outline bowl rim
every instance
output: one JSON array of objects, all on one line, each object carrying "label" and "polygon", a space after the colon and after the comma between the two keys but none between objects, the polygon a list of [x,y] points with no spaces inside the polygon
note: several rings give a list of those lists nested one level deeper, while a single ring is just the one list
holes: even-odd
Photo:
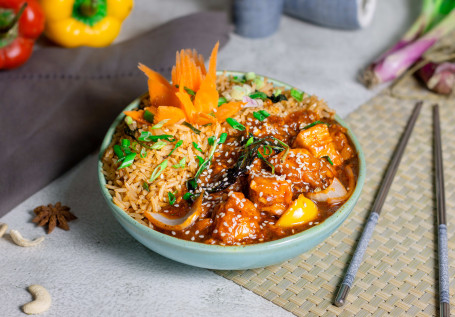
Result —
[{"label": "bowl rim", "polygon": [[[132,110],[138,106],[145,93],[134,100],[127,106],[123,109],[110,126],[102,142],[98,157],[98,178],[101,191],[112,211],[123,220],[132,226],[147,233],[152,238],[167,244],[173,244],[189,250],[193,250],[204,251],[210,253],[224,253],[241,254],[273,249],[280,248],[287,245],[291,245],[297,241],[310,240],[323,232],[342,223],[348,217],[355,205],[360,195],[364,184],[366,173],[366,164],[364,154],[356,136],[352,132],[349,126],[336,113],[335,120],[347,129],[348,134],[355,147],[359,160],[359,168],[356,186],[350,198],[333,214],[318,224],[310,228],[295,234],[280,239],[264,242],[237,246],[217,245],[208,244],[180,239],[157,231],[142,224],[135,220],[123,210],[112,202],[112,197],[106,187],[106,180],[103,173],[103,167],[102,158],[105,151],[111,142],[112,138],[117,126],[125,117],[124,111]],[[283,86],[290,90],[293,86],[272,78],[258,74],[255,75],[267,79],[277,86]],[[217,71],[217,76],[223,73],[236,76],[240,75],[244,75],[248,72],[234,71]],[[337,224],[341,217],[341,223]]]}]

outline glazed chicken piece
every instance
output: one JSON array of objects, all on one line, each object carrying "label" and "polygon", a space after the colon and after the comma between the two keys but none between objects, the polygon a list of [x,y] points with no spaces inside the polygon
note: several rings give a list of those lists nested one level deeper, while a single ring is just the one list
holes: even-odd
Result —
[{"label": "glazed chicken piece", "polygon": [[351,146],[345,133],[346,133],[346,129],[343,127],[336,125],[335,124],[334,128],[330,127],[330,134],[333,140],[334,145],[336,150],[337,150],[341,157],[343,161],[349,160],[350,159],[354,157],[355,153],[354,149]]},{"label": "glazed chicken piece", "polygon": [[294,142],[293,147],[298,148],[304,148],[309,150],[314,157],[320,158],[326,156],[330,158],[334,166],[341,165],[343,161],[340,155],[336,149],[331,136],[328,128],[326,124],[318,124],[314,126],[304,130],[300,131],[296,138]]},{"label": "glazed chicken piece", "polygon": [[283,163],[282,159],[284,151],[274,156],[270,159],[270,163],[275,166],[275,173],[279,175],[284,175],[286,179],[290,181],[293,186],[294,192],[304,192],[313,191],[319,189],[323,189],[330,185],[332,177],[336,176],[335,171],[325,159],[319,159],[313,156],[308,150],[300,148],[296,149],[292,149],[291,148]]},{"label": "glazed chicken piece", "polygon": [[255,176],[251,177],[249,193],[249,197],[259,211],[263,211],[277,216],[281,215],[287,208],[292,199],[292,192],[291,185],[282,177],[268,173],[263,173],[263,176]]},{"label": "glazed chicken piece", "polygon": [[214,229],[213,234],[214,238],[228,245],[232,245],[244,242],[256,240],[260,230],[258,222],[260,215],[253,203],[244,197],[243,193],[239,192],[233,192],[228,198],[225,203],[221,204],[215,215],[214,222]]}]

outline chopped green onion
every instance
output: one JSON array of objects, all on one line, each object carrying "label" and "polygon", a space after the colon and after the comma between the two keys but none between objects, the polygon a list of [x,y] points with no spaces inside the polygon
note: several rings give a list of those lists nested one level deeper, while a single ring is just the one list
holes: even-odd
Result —
[{"label": "chopped green onion", "polygon": [[330,164],[331,165],[333,166],[333,162],[330,158],[329,156],[322,156],[327,159],[327,160]]},{"label": "chopped green onion", "polygon": [[275,91],[274,89],[273,96],[277,97],[278,96],[282,93],[282,90],[280,89],[276,89]]},{"label": "chopped green onion", "polygon": [[125,117],[125,123],[126,121],[127,125],[131,125],[133,122],[133,121],[132,117],[128,116]]},{"label": "chopped green onion", "polygon": [[264,121],[266,118],[270,116],[270,115],[267,111],[263,110],[260,110],[256,112],[253,112],[253,116],[258,120],[260,121]]},{"label": "chopped green onion", "polygon": [[187,87],[184,87],[185,90],[189,95],[194,96],[195,96],[196,92],[191,89]]},{"label": "chopped green onion", "polygon": [[204,124],[203,127],[211,126],[213,124],[211,123],[206,123],[208,124]]},{"label": "chopped green onion", "polygon": [[233,76],[232,79],[234,82],[241,83],[245,83],[246,81],[245,77],[243,76]]},{"label": "chopped green onion", "polygon": [[204,163],[204,158],[200,157],[202,156],[197,155],[196,156],[198,160],[198,166],[202,165],[203,161]]},{"label": "chopped green onion", "polygon": [[227,133],[222,133],[220,136],[218,143],[218,144],[222,144],[226,141],[227,137]]},{"label": "chopped green onion", "polygon": [[263,148],[263,155],[268,156],[272,154],[273,152],[272,147],[271,149],[270,145],[264,145]]},{"label": "chopped green onion", "polygon": [[224,104],[227,103],[227,99],[224,97],[219,97],[218,102],[218,107],[219,107]]},{"label": "chopped green onion", "polygon": [[175,145],[173,149],[171,151],[168,156],[172,155],[173,152],[184,143],[183,142],[182,140],[179,140]]},{"label": "chopped green onion", "polygon": [[185,167],[186,163],[186,159],[185,157],[181,159],[178,164],[173,165],[172,167],[178,169],[178,168],[182,168]]},{"label": "chopped green onion", "polygon": [[192,125],[189,123],[185,121],[184,123],[183,121],[183,125],[186,126],[191,129],[194,133],[199,134],[201,133],[201,131],[197,129]]},{"label": "chopped green onion", "polygon": [[214,145],[216,138],[215,136],[212,136],[208,138],[208,144],[212,146],[213,145]]},{"label": "chopped green onion", "polygon": [[129,147],[130,145],[130,140],[126,139],[122,139],[121,142],[122,149],[123,147],[124,149]]},{"label": "chopped green onion", "polygon": [[324,122],[317,120],[319,121],[312,122],[314,123],[309,124],[302,129],[304,130],[310,128],[318,124],[324,124],[328,125],[329,124]]},{"label": "chopped green onion", "polygon": [[167,145],[167,142],[160,140],[159,140],[151,146],[151,149],[154,149],[158,150],[162,148]]},{"label": "chopped green onion", "polygon": [[292,88],[290,92],[292,97],[298,101],[301,102],[303,99],[304,92],[298,90],[294,88]]},{"label": "chopped green onion", "polygon": [[120,145],[114,145],[113,148],[114,151],[117,156],[120,160],[124,159],[124,155],[125,156],[122,150]]},{"label": "chopped green onion", "polygon": [[183,199],[187,201],[190,200],[191,200],[191,199],[194,194],[193,194],[189,192],[188,192],[183,195]]},{"label": "chopped green onion", "polygon": [[145,148],[142,148],[140,153],[140,157],[143,158],[147,157],[147,152]]},{"label": "chopped green onion", "polygon": [[268,98],[267,94],[266,94],[263,92],[257,91],[249,95],[250,98],[255,99],[259,99],[266,100]]},{"label": "chopped green onion", "polygon": [[150,183],[157,179],[161,174],[166,167],[167,167],[168,162],[169,161],[165,160],[159,164],[154,170],[152,173],[151,178],[149,180]]},{"label": "chopped green onion", "polygon": [[168,193],[168,197],[169,203],[170,205],[174,205],[175,201],[176,203],[176,198],[174,194],[173,193],[169,191]]},{"label": "chopped green onion", "polygon": [[246,129],[244,125],[241,124],[236,120],[232,118],[227,118],[226,121],[231,127],[240,131],[244,131]]},{"label": "chopped green onion", "polygon": [[139,141],[150,142],[155,142],[161,139],[162,139],[166,140],[170,142],[174,142],[175,140],[175,138],[171,135],[165,135],[167,134],[159,135],[153,135],[151,132],[147,131],[142,131],[140,136],[138,139]]},{"label": "chopped green onion", "polygon": [[155,125],[150,128],[152,129],[158,129],[162,128],[164,124],[168,122],[171,119],[165,119],[159,122]]},{"label": "chopped green onion", "polygon": [[264,81],[263,78],[257,77],[253,80],[253,82],[255,85],[257,89],[261,89],[264,85]]},{"label": "chopped green onion", "polygon": [[270,163],[266,158],[265,160],[265,158],[258,150],[257,155],[257,156],[265,162],[272,170],[272,174],[274,174],[275,170],[275,169],[274,165]]},{"label": "chopped green onion", "polygon": [[132,165],[137,154],[138,153],[131,153],[127,155],[126,155],[123,160],[122,164],[117,168],[120,169],[121,169]]},{"label": "chopped green onion", "polygon": [[269,138],[271,138],[285,148],[286,148],[285,152],[282,157],[281,160],[283,162],[284,162],[290,150],[290,149],[289,145],[288,145],[282,141],[277,138],[276,138],[272,136]]},{"label": "chopped green onion", "polygon": [[254,137],[250,137],[247,142],[246,144],[246,148],[247,147],[253,143],[254,141]]},{"label": "chopped green onion", "polygon": [[254,80],[256,78],[256,74],[253,72],[249,72],[245,74],[245,78],[247,81]]},{"label": "chopped green onion", "polygon": [[144,181],[143,186],[142,186],[145,190],[150,191],[148,183]]},{"label": "chopped green onion", "polygon": [[145,120],[150,123],[153,123],[154,121],[154,114],[148,110],[145,110],[144,115],[143,115]]},{"label": "chopped green onion", "polygon": [[203,151],[196,142],[193,141],[192,144],[194,148],[202,153],[203,153]]}]

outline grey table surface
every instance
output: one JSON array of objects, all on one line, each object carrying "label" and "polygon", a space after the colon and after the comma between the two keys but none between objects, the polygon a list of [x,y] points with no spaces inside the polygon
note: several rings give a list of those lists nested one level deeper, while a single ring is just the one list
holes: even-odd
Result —
[{"label": "grey table surface", "polygon": [[[26,288],[32,284],[40,284],[47,288],[53,299],[52,307],[43,316],[287,316],[292,314],[239,286],[207,270],[176,263],[148,250],[128,235],[112,217],[100,194],[96,174],[96,154],[92,154],[67,173],[13,209],[0,220],[29,238],[45,235],[44,230],[31,222],[34,206],[60,201],[70,206],[79,219],[70,223],[71,230],[67,232],[57,229],[39,246],[31,248],[17,247],[7,235],[0,239],[0,316],[22,316],[21,306],[32,299]],[[310,93],[323,97],[343,117],[379,91],[366,89],[355,80],[359,70],[397,39],[407,29],[419,10],[416,0],[381,0],[378,5],[372,25],[366,29],[357,31],[343,31],[327,29],[283,16],[279,32],[266,39],[251,40],[234,35],[219,55],[218,69],[252,71],[285,81]],[[173,18],[197,11],[226,9],[227,1],[167,0],[135,0],[135,9],[125,23],[118,41],[132,37]]]}]

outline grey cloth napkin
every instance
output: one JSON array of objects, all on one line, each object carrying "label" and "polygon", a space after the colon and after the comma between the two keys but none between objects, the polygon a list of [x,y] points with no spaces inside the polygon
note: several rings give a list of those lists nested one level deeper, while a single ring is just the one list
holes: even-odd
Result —
[{"label": "grey cloth napkin", "polygon": [[183,48],[194,48],[206,57],[210,56],[211,49],[218,40],[221,47],[228,41],[231,28],[224,12],[202,12],[176,19],[134,39],[104,48],[92,48],[86,47],[71,49],[56,47],[45,47],[34,52],[30,60],[22,68],[0,72],[0,152],[0,216],[63,173],[97,148],[112,121],[127,104],[147,90],[147,81],[145,75],[137,69],[137,64],[141,62],[168,77],[175,62],[175,52]]}]

